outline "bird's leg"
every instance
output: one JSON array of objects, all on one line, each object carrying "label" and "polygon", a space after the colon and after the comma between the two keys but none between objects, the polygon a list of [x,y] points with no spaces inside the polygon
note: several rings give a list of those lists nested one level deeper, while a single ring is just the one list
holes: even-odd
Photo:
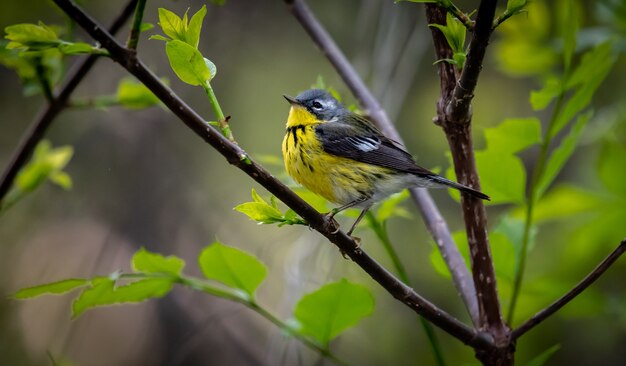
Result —
[{"label": "bird's leg", "polygon": [[[333,209],[328,213],[326,215],[330,222],[333,223],[336,229],[332,232],[332,234],[336,234],[339,230],[339,224],[334,220],[334,216],[340,212],[357,205],[367,200],[365,199],[367,198],[360,198],[358,199],[350,202],[339,207]],[[358,222],[361,219],[359,218],[360,219],[356,221]],[[352,231],[353,227],[351,230]]]},{"label": "bird's leg", "polygon": [[[351,236],[352,232],[353,232],[357,225],[363,218],[371,206],[367,206],[369,207],[364,208],[359,215],[356,220],[353,224],[349,230],[346,234],[349,236]],[[353,237],[353,238],[358,239],[358,238]]]}]

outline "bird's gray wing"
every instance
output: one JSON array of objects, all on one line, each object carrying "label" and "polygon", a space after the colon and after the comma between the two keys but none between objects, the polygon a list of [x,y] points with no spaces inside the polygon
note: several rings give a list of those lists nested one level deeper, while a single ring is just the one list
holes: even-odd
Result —
[{"label": "bird's gray wing", "polygon": [[350,124],[338,122],[333,122],[329,123],[324,123],[316,126],[316,134],[322,145],[323,150],[329,154],[352,159],[356,161],[393,169],[403,172],[415,174],[421,176],[434,176],[435,174],[417,165],[410,154],[369,125],[358,125],[354,126]]}]

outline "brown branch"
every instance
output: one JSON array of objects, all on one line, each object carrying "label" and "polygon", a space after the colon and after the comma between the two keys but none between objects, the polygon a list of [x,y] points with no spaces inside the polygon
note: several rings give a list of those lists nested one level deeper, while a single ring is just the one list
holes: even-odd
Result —
[{"label": "brown branch", "polygon": [[603,275],[606,271],[626,250],[626,239],[624,239],[597,267],[572,289],[560,298],[547,307],[536,314],[529,319],[519,327],[512,332],[511,338],[515,340],[545,320],[566,305],[596,281],[599,277]]},{"label": "brown branch", "polygon": [[[372,120],[382,131],[385,135],[401,143],[402,139],[384,110],[329,34],[316,18],[303,0],[285,0],[289,5],[289,9],[322,52],[326,56],[353,94],[360,102]],[[421,214],[425,224],[437,245],[452,275],[453,282],[466,307],[474,324],[478,326],[478,304],[476,298],[476,291],[467,267],[452,238],[446,222],[429,194],[425,189],[414,188],[410,190],[413,199]]]},{"label": "brown branch", "polygon": [[399,280],[362,250],[353,239],[341,231],[336,231],[328,217],[318,212],[256,162],[252,161],[241,147],[228,141],[218,130],[209,125],[154,74],[137,58],[135,53],[121,45],[71,0],[53,0],[59,7],[106,49],[110,52],[111,57],[145,85],[188,127],[225,157],[227,161],[240,169],[268,190],[307,221],[311,227],[326,237],[392,295],[417,313],[456,338],[477,349],[491,348],[492,338],[486,334],[477,332],[434,305]]},{"label": "brown branch", "polygon": [[[27,162],[39,141],[42,139],[45,133],[53,121],[66,106],[72,93],[91,69],[97,60],[102,57],[98,55],[90,55],[80,63],[73,68],[57,95],[52,97],[45,109],[41,110],[22,138],[18,147],[10,158],[10,162],[3,174],[0,183],[0,202],[4,198],[13,184],[15,178],[20,170]],[[109,30],[111,34],[117,33],[133,13],[136,6],[137,0],[131,0],[114,21]]]},{"label": "brown branch", "polygon": [[[437,114],[436,123],[442,126],[447,137],[453,159],[456,175],[459,182],[479,190],[480,182],[476,167],[471,130],[471,102],[491,33],[491,27],[495,13],[496,0],[483,0],[480,4],[465,66],[458,77],[454,66],[446,63],[439,63],[439,71],[441,86],[441,96],[437,104]],[[469,246],[473,277],[478,299],[481,328],[486,329],[495,337],[497,344],[507,344],[509,332],[502,319],[497,290],[495,273],[491,257],[487,233],[487,216],[482,200],[462,193],[462,205]],[[433,39],[438,59],[450,58],[451,51],[444,37],[438,29],[432,29]],[[430,24],[445,24],[445,10],[434,4],[426,4],[426,16]]]}]

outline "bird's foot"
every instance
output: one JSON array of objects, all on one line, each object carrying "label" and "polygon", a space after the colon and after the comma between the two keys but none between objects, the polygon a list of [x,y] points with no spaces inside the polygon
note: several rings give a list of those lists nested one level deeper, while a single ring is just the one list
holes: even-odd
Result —
[{"label": "bird's foot", "polygon": [[[353,236],[350,236],[353,240],[355,242],[356,246],[354,249],[355,252],[360,251],[361,239],[361,238]],[[340,252],[344,259],[350,259],[346,252],[340,249]]]},{"label": "bird's foot", "polygon": [[325,215],[326,219],[326,224],[328,228],[333,235],[338,233],[340,229],[340,226],[338,222],[334,219],[334,215],[336,214],[335,210],[331,211]]}]

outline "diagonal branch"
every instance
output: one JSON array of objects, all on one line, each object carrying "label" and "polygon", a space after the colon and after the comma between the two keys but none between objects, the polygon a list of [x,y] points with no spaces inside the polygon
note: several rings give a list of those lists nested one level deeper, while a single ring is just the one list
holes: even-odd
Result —
[{"label": "diagonal branch", "polygon": [[117,62],[146,86],[190,129],[224,156],[226,160],[247,174],[306,220],[312,228],[319,232],[338,247],[393,296],[414,311],[459,340],[477,349],[491,348],[492,340],[490,336],[472,329],[437,307],[403,283],[363,251],[354,240],[343,232],[336,230],[326,215],[322,215],[261,166],[250,159],[242,148],[232,143],[213,127],[209,125],[154,74],[137,58],[135,53],[121,45],[71,0],[53,0],[57,5],[105,48],[109,51],[112,59]]},{"label": "diagonal branch", "polygon": [[[459,182],[479,190],[480,182],[477,171],[471,132],[471,103],[490,36],[497,0],[484,0],[480,3],[465,65],[459,76],[453,65],[439,62],[439,72],[441,84],[441,96],[437,104],[437,114],[436,123],[442,126],[448,140],[453,160],[456,175]],[[502,319],[493,264],[491,257],[487,232],[487,216],[483,201],[462,193],[462,205],[469,246],[473,277],[478,299],[481,328],[486,328],[496,337],[496,343],[507,343],[508,330]],[[438,59],[449,58],[451,51],[444,37],[438,29],[432,29],[434,44]],[[433,4],[426,4],[426,14],[429,24],[445,24],[446,14],[445,9]]]},{"label": "diagonal branch", "polygon": [[[328,59],[354,95],[366,109],[368,115],[385,135],[401,143],[402,139],[384,110],[329,34],[316,18],[303,0],[284,0],[290,5],[289,9]],[[478,326],[478,304],[476,298],[476,291],[467,267],[452,238],[446,222],[426,189],[415,188],[410,190],[413,199],[421,214],[425,224],[437,245],[452,275],[453,282],[467,309],[474,324]]]},{"label": "diagonal branch", "polygon": [[[66,82],[61,88],[58,94],[52,97],[49,104],[41,111],[22,138],[21,142],[11,158],[8,166],[4,172],[0,181],[0,202],[4,198],[13,184],[15,178],[20,170],[27,162],[39,141],[42,139],[46,131],[55,119],[66,106],[72,93],[81,82],[94,65],[97,59],[102,58],[98,55],[90,55],[81,63],[77,65],[70,72]],[[137,0],[131,0],[114,21],[109,30],[111,34],[116,34],[132,14],[136,6]]]},{"label": "diagonal branch", "polygon": [[512,332],[511,337],[513,341],[518,338],[545,320],[571,301],[586,289],[605,273],[608,268],[626,251],[626,239],[624,239],[599,265],[571,290],[553,303],[533,316]]}]

